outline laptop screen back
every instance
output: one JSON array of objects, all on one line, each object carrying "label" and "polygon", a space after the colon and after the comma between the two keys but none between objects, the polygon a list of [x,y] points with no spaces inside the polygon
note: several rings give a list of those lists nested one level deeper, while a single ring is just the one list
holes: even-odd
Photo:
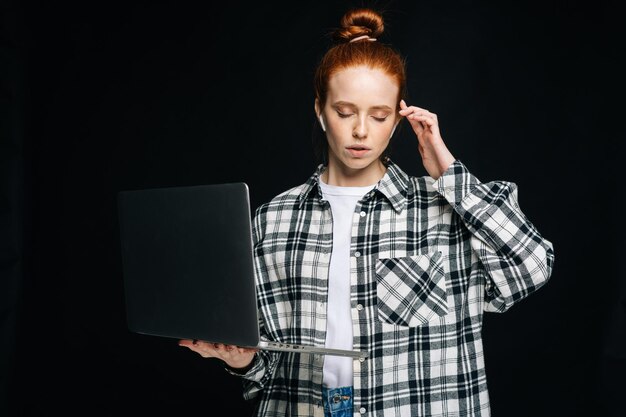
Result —
[{"label": "laptop screen back", "polygon": [[118,196],[118,207],[127,321],[130,330],[137,333],[181,339],[196,339],[242,346],[256,346],[259,338],[252,249],[251,218],[248,188],[245,183],[221,184],[119,191]]}]

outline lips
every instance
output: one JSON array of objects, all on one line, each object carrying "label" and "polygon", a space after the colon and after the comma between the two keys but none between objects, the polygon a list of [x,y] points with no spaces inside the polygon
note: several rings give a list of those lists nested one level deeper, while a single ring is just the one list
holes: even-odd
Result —
[{"label": "lips", "polygon": [[371,150],[370,148],[362,145],[353,145],[348,147],[347,148],[347,149],[351,149],[359,151],[366,150]]},{"label": "lips", "polygon": [[359,158],[365,156],[371,149],[368,147],[361,145],[353,145],[346,148],[348,152],[352,157]]}]

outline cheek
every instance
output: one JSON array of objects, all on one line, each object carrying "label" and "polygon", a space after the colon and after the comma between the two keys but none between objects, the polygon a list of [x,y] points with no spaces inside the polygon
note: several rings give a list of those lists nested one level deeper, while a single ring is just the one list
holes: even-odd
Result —
[{"label": "cheek", "polygon": [[341,136],[346,134],[346,132],[351,132],[351,125],[343,120],[342,119],[334,120],[332,119],[327,121],[328,127],[327,131],[332,133],[333,135],[341,137]]},{"label": "cheek", "polygon": [[375,141],[382,146],[386,146],[389,142],[391,138],[392,134],[392,131],[387,127],[379,129],[376,133],[376,137]]},{"label": "cheek", "polygon": [[338,145],[335,132],[330,129],[327,129],[326,134],[326,141],[330,149],[335,149],[339,146]]},{"label": "cheek", "polygon": [[331,123],[328,127],[326,133],[327,139],[329,143],[333,142],[337,144],[345,141],[350,139],[352,135],[352,130],[347,126],[345,126],[340,123]]}]

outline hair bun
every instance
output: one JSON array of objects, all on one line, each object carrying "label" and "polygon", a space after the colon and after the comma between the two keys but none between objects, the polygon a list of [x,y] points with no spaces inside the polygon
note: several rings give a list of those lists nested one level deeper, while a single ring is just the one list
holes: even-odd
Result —
[{"label": "hair bun", "polygon": [[358,37],[366,35],[372,38],[376,38],[382,34],[384,30],[384,24],[382,16],[377,12],[371,9],[365,8],[354,8],[345,13],[341,20],[341,27],[334,32],[333,39],[339,42],[348,42]]}]

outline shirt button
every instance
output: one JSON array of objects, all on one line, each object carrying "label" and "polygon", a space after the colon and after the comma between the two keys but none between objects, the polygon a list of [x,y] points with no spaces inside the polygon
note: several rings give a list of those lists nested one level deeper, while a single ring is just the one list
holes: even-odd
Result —
[{"label": "shirt button", "polygon": [[365,358],[364,357],[360,357],[359,360],[361,363],[365,361]]},{"label": "shirt button", "polygon": [[355,257],[360,257],[361,255],[362,254],[358,251],[357,250],[354,254]]},{"label": "shirt button", "polygon": [[365,211],[361,211],[360,214],[361,217],[365,217],[366,216],[366,212]]},{"label": "shirt button", "polygon": [[363,305],[361,304],[357,304],[356,307],[356,309],[360,311],[363,310]]},{"label": "shirt button", "polygon": [[366,411],[365,407],[361,407],[359,410],[359,411],[361,414],[365,414],[366,412]]}]

